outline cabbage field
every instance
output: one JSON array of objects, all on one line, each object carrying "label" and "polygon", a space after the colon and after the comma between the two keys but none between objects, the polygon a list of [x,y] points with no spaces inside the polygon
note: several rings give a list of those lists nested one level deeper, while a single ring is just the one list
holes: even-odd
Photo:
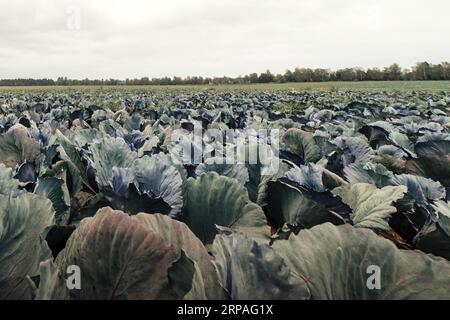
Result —
[{"label": "cabbage field", "polygon": [[0,92],[0,299],[50,300],[83,299],[230,299],[236,300],[410,299],[450,299],[450,92],[384,91],[205,90],[197,91],[109,91],[101,92],[77,91]]}]

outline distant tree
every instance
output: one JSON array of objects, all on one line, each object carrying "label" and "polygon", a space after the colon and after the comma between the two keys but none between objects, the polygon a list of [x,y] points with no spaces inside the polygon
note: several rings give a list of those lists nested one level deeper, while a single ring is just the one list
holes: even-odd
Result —
[{"label": "distant tree", "polygon": [[448,62],[442,62],[441,65],[442,65],[443,79],[444,80],[450,80],[450,63]]},{"label": "distant tree", "polygon": [[65,86],[69,84],[69,82],[67,78],[68,77],[58,77],[56,83],[56,85],[63,86]]},{"label": "distant tree", "polygon": [[415,73],[416,79],[417,80],[428,80],[430,76],[430,64],[426,62],[420,62],[416,64],[416,65],[413,69]]},{"label": "distant tree", "polygon": [[329,81],[330,79],[330,72],[328,69],[324,69],[316,68],[318,69],[314,69],[312,75],[312,80],[315,82],[320,82]]},{"label": "distant tree", "polygon": [[193,85],[212,84],[233,84],[264,83],[275,82],[279,83],[288,82],[305,82],[344,81],[362,81],[369,80],[373,81],[388,80],[396,81],[399,80],[450,80],[450,62],[442,62],[438,64],[431,64],[427,62],[418,62],[415,66],[410,69],[403,69],[396,63],[395,63],[381,70],[377,68],[372,68],[364,69],[359,67],[340,69],[335,71],[319,68],[314,69],[308,68],[296,68],[292,71],[287,69],[284,74],[273,75],[269,70],[259,75],[256,73],[232,78],[224,76],[223,77],[205,78],[198,76],[190,76],[183,78],[174,76],[173,78],[167,77],[149,79],[148,77],[121,80],[115,79],[84,79],[80,80],[63,77],[59,77],[55,80],[51,79],[0,79],[0,86],[43,86],[58,85],[62,86],[75,85],[171,85],[191,84]]},{"label": "distant tree", "polygon": [[293,76],[294,82],[307,82],[310,77],[308,70],[305,68],[296,68],[293,73]]},{"label": "distant tree", "polygon": [[353,81],[357,80],[355,68],[346,68],[345,69],[341,69],[336,71],[336,80],[339,81]]},{"label": "distant tree", "polygon": [[277,74],[275,77],[274,81],[277,83],[285,83],[286,81],[285,77],[283,77],[285,76],[281,74]]},{"label": "distant tree", "polygon": [[366,79],[368,80],[375,81],[379,81],[384,79],[384,72],[377,68],[368,68],[366,72]]},{"label": "distant tree", "polygon": [[249,75],[250,83],[258,83],[258,80],[259,78],[257,73],[253,73]]},{"label": "distant tree", "polygon": [[412,81],[410,80],[415,80],[415,73],[410,69],[407,68],[402,70],[402,75],[401,80]]},{"label": "distant tree", "polygon": [[295,82],[295,78],[293,72],[289,70],[286,70],[285,75],[284,73],[284,78],[286,82]]},{"label": "distant tree", "polygon": [[172,82],[173,85],[179,85],[183,84],[182,78],[180,77],[174,76]]},{"label": "distant tree", "polygon": [[394,80],[392,81],[399,80],[400,80],[402,76],[402,71],[400,66],[396,63],[395,63],[384,69],[384,73],[385,73],[384,79],[389,80]]},{"label": "distant tree", "polygon": [[444,80],[445,78],[445,73],[444,68],[442,64],[439,64],[435,65],[430,65],[429,70],[429,79],[432,80]]},{"label": "distant tree", "polygon": [[273,82],[275,77],[270,71],[271,70],[267,70],[265,73],[261,73],[258,78],[258,82],[261,83],[269,83]]},{"label": "distant tree", "polygon": [[359,81],[363,81],[366,80],[366,76],[367,76],[366,72],[363,68],[359,67],[355,67],[354,70],[355,80]]}]

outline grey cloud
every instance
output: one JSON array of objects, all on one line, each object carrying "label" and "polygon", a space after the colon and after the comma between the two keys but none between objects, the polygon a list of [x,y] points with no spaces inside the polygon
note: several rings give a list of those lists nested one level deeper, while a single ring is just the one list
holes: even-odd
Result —
[{"label": "grey cloud", "polygon": [[[261,72],[268,68],[275,72],[282,72],[287,68],[302,66],[336,68],[350,66],[383,66],[395,61],[406,67],[421,59],[436,63],[448,59],[450,24],[447,15],[450,5],[446,0],[431,0],[424,2],[417,0],[380,1],[366,0],[335,1],[331,0],[283,0],[231,0],[225,1],[195,0],[130,0],[126,1],[116,0],[17,0],[13,2],[0,0],[0,77],[56,77],[62,75],[75,78],[125,77],[177,75],[237,75],[252,72]],[[71,30],[69,25],[74,13],[80,12],[80,30]]]}]

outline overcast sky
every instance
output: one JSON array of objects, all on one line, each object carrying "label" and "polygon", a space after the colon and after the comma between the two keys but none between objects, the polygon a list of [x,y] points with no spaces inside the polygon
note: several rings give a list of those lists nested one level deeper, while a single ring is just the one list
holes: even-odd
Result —
[{"label": "overcast sky", "polygon": [[381,67],[397,61],[403,68],[424,60],[434,63],[450,60],[450,0],[344,0],[127,0],[0,0],[0,78],[32,77],[36,78],[66,76],[72,78],[120,78],[200,75],[207,76],[235,76],[268,69],[277,73],[300,66],[310,67],[339,68],[352,66]]}]

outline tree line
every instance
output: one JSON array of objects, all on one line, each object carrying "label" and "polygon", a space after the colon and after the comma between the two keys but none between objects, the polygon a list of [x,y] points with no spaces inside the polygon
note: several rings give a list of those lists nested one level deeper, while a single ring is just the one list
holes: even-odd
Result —
[{"label": "tree line", "polygon": [[339,81],[396,81],[407,80],[411,81],[418,80],[450,80],[450,62],[444,62],[437,64],[433,64],[426,62],[418,62],[416,65],[408,69],[403,69],[396,63],[384,68],[370,68],[366,69],[358,67],[340,69],[333,71],[329,69],[317,68],[296,68],[292,71],[288,70],[283,74],[273,74],[268,70],[261,74],[253,73],[248,75],[236,77],[184,77],[173,77],[151,78],[145,77],[138,79],[128,79],[124,80],[110,79],[93,80],[89,79],[79,80],[60,77],[56,80],[50,79],[0,79],[0,86],[51,86],[56,85],[60,86],[83,85],[208,85],[231,84],[277,83],[296,82],[316,82]]}]

